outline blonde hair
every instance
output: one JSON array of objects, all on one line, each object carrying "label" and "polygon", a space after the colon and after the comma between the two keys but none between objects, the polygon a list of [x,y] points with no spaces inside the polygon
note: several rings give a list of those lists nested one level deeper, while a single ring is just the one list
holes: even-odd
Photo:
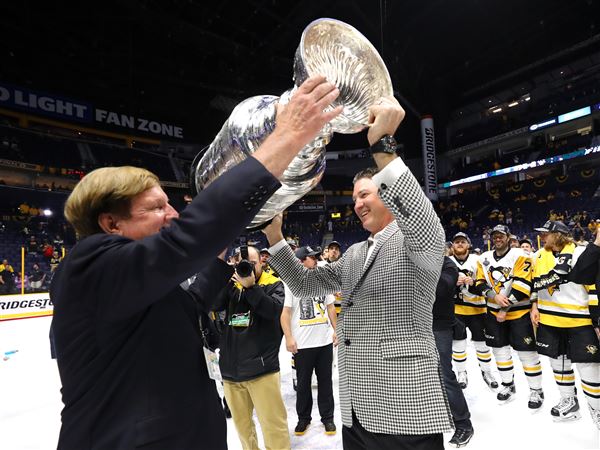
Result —
[{"label": "blonde hair", "polygon": [[574,243],[574,239],[569,235],[567,235],[563,233],[556,233],[557,237],[555,241],[555,246],[557,247],[564,248],[566,245]]},{"label": "blonde hair", "polygon": [[159,180],[157,176],[145,169],[129,166],[121,167],[107,167],[96,169],[85,176],[76,186],[66,201],[64,212],[66,218],[75,229],[79,237],[85,237],[102,231],[98,223],[98,218],[101,213],[109,212],[128,218],[131,200],[135,196],[153,187],[160,186]]}]

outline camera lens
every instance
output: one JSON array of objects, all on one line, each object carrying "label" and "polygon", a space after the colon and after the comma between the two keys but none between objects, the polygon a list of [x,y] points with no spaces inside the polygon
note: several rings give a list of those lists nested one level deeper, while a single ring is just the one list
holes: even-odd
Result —
[{"label": "camera lens", "polygon": [[237,265],[235,269],[239,276],[243,278],[247,277],[253,274],[253,264],[246,260],[241,260]]}]

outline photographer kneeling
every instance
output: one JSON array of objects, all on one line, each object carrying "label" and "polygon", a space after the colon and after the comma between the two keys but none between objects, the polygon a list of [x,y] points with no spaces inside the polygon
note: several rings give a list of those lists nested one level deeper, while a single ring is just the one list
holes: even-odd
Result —
[{"label": "photographer kneeling", "polygon": [[290,443],[285,405],[281,396],[279,366],[279,350],[283,334],[280,325],[280,319],[285,295],[283,283],[276,277],[262,270],[259,252],[257,248],[242,246],[236,257],[236,269],[229,284],[224,288],[214,302],[201,296],[200,300],[204,305],[206,310],[226,311],[225,323],[220,337],[220,369],[224,384],[225,396],[243,448],[258,449],[258,441],[252,415],[255,408],[261,426],[266,448],[289,449]]}]

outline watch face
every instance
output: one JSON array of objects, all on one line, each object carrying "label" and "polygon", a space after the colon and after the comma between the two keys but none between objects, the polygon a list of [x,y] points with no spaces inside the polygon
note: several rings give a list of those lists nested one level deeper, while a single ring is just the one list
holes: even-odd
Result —
[{"label": "watch face", "polygon": [[391,136],[387,135],[382,139],[383,148],[382,149],[385,153],[389,153],[391,154],[395,153],[396,143],[395,139]]},{"label": "watch face", "polygon": [[382,153],[395,154],[395,150],[397,145],[395,139],[389,135],[385,135],[380,140],[370,147],[372,153]]},{"label": "watch face", "polygon": [[390,153],[395,153],[396,143],[395,139],[391,136],[385,136],[384,140],[384,144],[386,148],[386,151]]}]

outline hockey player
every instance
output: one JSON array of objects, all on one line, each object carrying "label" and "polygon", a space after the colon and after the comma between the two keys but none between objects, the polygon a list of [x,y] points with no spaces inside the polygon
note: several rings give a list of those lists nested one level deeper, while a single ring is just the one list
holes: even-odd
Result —
[{"label": "hockey player", "polygon": [[478,256],[470,254],[471,241],[467,234],[459,232],[452,238],[452,246],[453,254],[450,258],[458,268],[459,274],[457,285],[457,294],[455,300],[455,314],[458,324],[454,329],[452,346],[453,350],[453,359],[457,374],[457,380],[462,389],[466,389],[468,382],[466,368],[467,326],[470,331],[483,378],[488,387],[495,389],[499,386],[492,373],[490,364],[491,358],[490,348],[485,344],[484,327],[487,307],[485,298],[472,292],[477,266]]},{"label": "hockey player", "polygon": [[539,327],[537,333],[537,349],[540,354],[548,356],[561,397],[560,402],[551,409],[551,414],[556,422],[580,418],[578,399],[576,393],[574,372],[572,366],[575,362],[581,379],[581,386],[587,400],[589,409],[596,426],[600,429],[600,361],[599,340],[593,327],[588,306],[598,306],[597,292],[594,285],[586,286],[569,281],[569,274],[586,247],[576,246],[570,236],[568,227],[560,221],[548,221],[541,227],[535,230],[547,233],[544,249],[538,253],[535,263],[533,289],[537,294],[537,303],[532,303],[531,318],[532,322]]},{"label": "hockey player", "polygon": [[[494,249],[482,254],[478,260],[475,287],[475,292],[486,297],[488,309],[485,324],[485,332],[486,342],[492,349],[501,378],[503,387],[496,396],[502,405],[512,400],[516,392],[514,381],[514,370],[511,353],[511,347],[518,352],[530,389],[528,407],[535,412],[543,405],[544,395],[542,389],[542,372],[536,348],[533,327],[529,319],[531,284],[533,270],[531,259],[519,248],[509,248],[509,228],[504,225],[498,225],[491,230]],[[504,318],[500,308],[508,309]]]}]

